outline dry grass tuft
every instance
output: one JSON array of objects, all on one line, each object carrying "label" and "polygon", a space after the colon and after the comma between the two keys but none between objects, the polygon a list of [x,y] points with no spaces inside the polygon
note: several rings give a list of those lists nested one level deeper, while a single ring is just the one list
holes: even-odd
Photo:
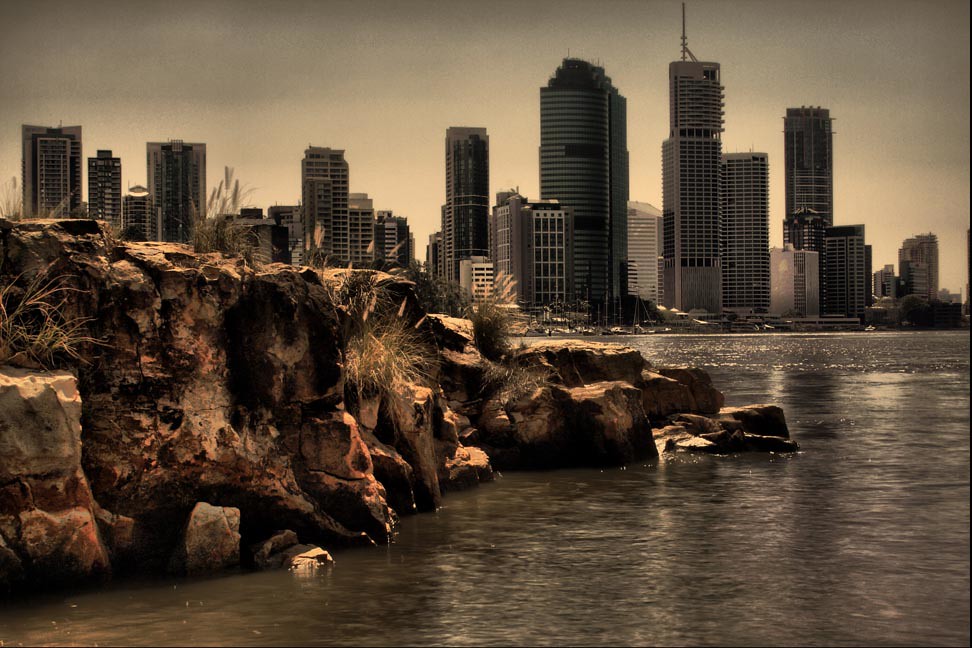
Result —
[{"label": "dry grass tuft", "polygon": [[500,361],[511,349],[511,340],[515,334],[521,315],[514,301],[515,287],[509,276],[500,273],[495,280],[495,288],[492,294],[479,298],[468,308],[467,315],[473,325],[474,343],[484,357],[492,361]]},{"label": "dry grass tuft", "polygon": [[16,285],[18,277],[8,283],[0,283],[0,363],[37,369],[55,369],[64,360],[78,362],[83,361],[80,351],[83,344],[101,344],[98,340],[86,335],[86,325],[92,318],[71,317],[66,315],[70,295],[75,289],[60,286],[58,278],[44,281],[39,275],[22,287]]},{"label": "dry grass tuft", "polygon": [[234,173],[232,167],[225,167],[224,177],[211,192],[204,212],[194,209],[192,235],[191,241],[194,251],[201,253],[212,253],[217,252],[230,256],[241,257],[248,265],[260,265],[271,261],[260,254],[257,237],[249,228],[234,221],[232,216],[237,215],[252,193],[252,189],[240,185],[239,180],[233,178]]}]

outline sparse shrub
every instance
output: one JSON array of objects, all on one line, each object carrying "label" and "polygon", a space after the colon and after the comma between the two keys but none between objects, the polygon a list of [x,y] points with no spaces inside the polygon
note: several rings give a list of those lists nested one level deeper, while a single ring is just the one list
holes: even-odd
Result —
[{"label": "sparse shrub", "polygon": [[481,393],[484,398],[497,397],[505,407],[511,407],[522,398],[531,394],[537,389],[550,384],[550,374],[540,367],[523,366],[512,361],[500,362],[494,362],[486,361]]},{"label": "sparse shrub", "polygon": [[507,276],[500,274],[496,279],[493,293],[478,299],[469,307],[467,317],[473,323],[474,343],[484,357],[492,361],[498,361],[509,352],[512,338],[515,334],[521,316],[513,300],[514,286]]},{"label": "sparse shrub", "polygon": [[90,318],[72,317],[67,315],[70,294],[74,289],[59,285],[59,279],[44,280],[40,275],[21,287],[17,285],[19,277],[7,282],[0,282],[0,364],[8,364],[37,369],[54,369],[63,361],[83,361],[80,352],[82,345],[100,343],[86,333],[86,326]]}]

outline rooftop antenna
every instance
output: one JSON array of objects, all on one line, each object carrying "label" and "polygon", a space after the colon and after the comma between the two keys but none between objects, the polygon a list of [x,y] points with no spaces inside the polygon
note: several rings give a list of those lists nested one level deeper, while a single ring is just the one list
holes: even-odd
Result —
[{"label": "rooftop antenna", "polygon": [[688,47],[687,43],[685,11],[685,4],[683,1],[682,6],[682,35],[681,39],[682,43],[682,61],[686,61],[686,54],[694,62],[698,62],[698,60]]}]

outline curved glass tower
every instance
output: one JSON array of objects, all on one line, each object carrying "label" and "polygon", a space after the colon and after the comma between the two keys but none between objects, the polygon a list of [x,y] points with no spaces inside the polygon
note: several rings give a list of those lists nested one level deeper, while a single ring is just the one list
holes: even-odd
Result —
[{"label": "curved glass tower", "polygon": [[574,297],[592,302],[609,302],[621,295],[621,272],[627,248],[628,153],[626,146],[626,100],[613,85],[603,68],[583,60],[566,58],[547,85],[540,90],[541,110],[540,183],[541,200],[555,199],[574,212]]}]

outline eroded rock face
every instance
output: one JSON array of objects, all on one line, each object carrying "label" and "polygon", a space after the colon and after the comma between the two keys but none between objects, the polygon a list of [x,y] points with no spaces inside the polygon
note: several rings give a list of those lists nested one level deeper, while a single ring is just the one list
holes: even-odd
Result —
[{"label": "eroded rock face", "polygon": [[108,575],[111,571],[108,551],[102,540],[95,517],[96,506],[81,464],[81,401],[74,378],[68,371],[40,372],[4,367],[0,371],[0,589],[24,579],[36,584],[77,581]]},{"label": "eroded rock face", "polygon": [[643,370],[647,369],[648,364],[639,352],[631,348],[618,345],[590,341],[570,340],[559,340],[554,342],[540,342],[518,352],[516,358],[522,365],[547,368],[554,382],[570,387],[578,387],[600,381],[623,381],[633,384],[639,380]]},{"label": "eroded rock face", "polygon": [[698,452],[714,454],[725,454],[748,451],[783,453],[791,453],[799,450],[799,444],[790,440],[782,410],[776,406],[764,405],[751,405],[737,408],[723,408],[716,417],[708,417],[692,414],[678,414],[668,418],[669,424],[652,431],[659,453],[674,452]]}]

